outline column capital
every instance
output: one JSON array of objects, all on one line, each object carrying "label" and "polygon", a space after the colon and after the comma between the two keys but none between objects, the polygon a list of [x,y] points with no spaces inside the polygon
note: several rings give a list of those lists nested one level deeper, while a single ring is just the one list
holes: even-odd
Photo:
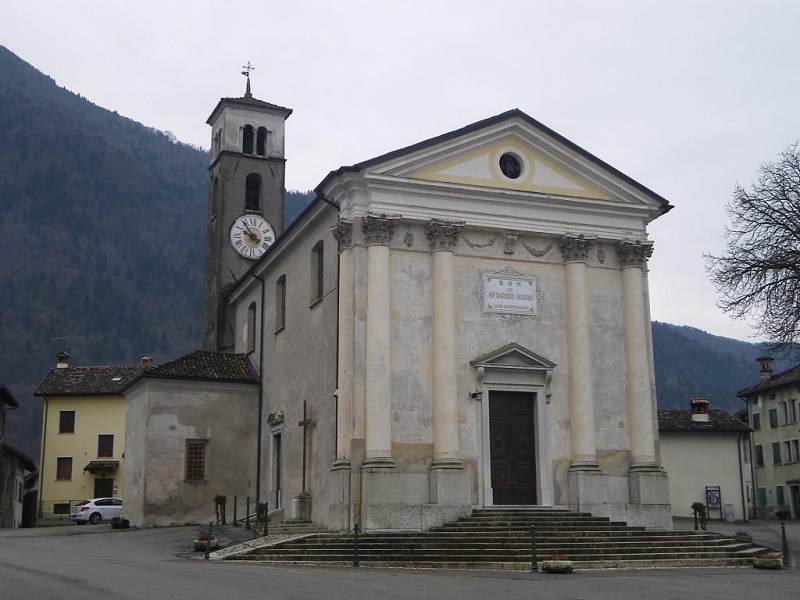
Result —
[{"label": "column capital", "polygon": [[647,263],[647,259],[651,257],[653,252],[653,243],[648,241],[623,241],[616,244],[616,250],[622,267],[632,267],[645,268]]},{"label": "column capital", "polygon": [[382,214],[380,215],[369,214],[363,217],[362,225],[365,236],[365,241],[366,245],[388,245],[391,239],[396,224],[399,220],[399,216]]},{"label": "column capital", "polygon": [[426,235],[430,242],[432,251],[444,250],[447,251],[452,251],[458,239],[458,237],[465,226],[464,222],[447,221],[436,219],[431,219],[426,225]]},{"label": "column capital", "polygon": [[559,242],[559,248],[563,257],[566,262],[587,262],[588,258],[588,252],[595,243],[595,238],[587,238],[582,234],[576,235],[568,234],[562,236]]},{"label": "column capital", "polygon": [[331,233],[338,243],[338,252],[341,253],[343,251],[352,247],[352,238],[353,224],[351,221],[340,219],[331,229]]}]

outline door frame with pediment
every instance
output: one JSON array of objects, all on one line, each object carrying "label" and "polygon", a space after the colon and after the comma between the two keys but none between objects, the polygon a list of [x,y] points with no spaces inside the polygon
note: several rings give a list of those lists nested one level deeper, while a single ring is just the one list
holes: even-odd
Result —
[{"label": "door frame with pediment", "polygon": [[549,506],[553,504],[553,477],[551,465],[549,409],[550,394],[549,387],[556,364],[517,344],[512,343],[472,359],[471,364],[477,371],[478,388],[476,392],[478,403],[478,435],[479,445],[478,502],[481,506],[494,506],[491,470],[490,407],[492,392],[519,392],[529,395],[533,404],[534,432],[534,452],[536,477],[535,488],[536,504]]}]

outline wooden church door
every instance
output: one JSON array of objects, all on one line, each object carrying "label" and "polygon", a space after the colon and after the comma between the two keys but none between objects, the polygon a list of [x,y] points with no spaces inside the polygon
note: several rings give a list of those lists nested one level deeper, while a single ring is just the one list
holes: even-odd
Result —
[{"label": "wooden church door", "polygon": [[489,396],[491,455],[491,477],[494,505],[531,505],[536,503],[536,478],[534,432],[534,396],[529,393],[492,391]]}]

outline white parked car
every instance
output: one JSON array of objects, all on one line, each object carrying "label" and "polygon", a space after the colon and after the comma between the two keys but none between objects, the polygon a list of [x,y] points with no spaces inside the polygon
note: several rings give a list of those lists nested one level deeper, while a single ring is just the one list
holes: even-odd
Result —
[{"label": "white parked car", "polygon": [[121,517],[122,500],[118,498],[96,498],[79,502],[71,509],[70,519],[79,524],[83,524],[90,523],[95,524],[99,523],[103,520],[110,520],[116,517]]}]

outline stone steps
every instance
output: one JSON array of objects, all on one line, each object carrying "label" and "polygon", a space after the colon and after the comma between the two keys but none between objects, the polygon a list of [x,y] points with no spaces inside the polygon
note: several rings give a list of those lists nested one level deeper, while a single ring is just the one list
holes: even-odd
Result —
[{"label": "stone steps", "polygon": [[[753,556],[765,549],[708,532],[648,531],[641,528],[629,528],[606,519],[560,510],[527,507],[520,509],[477,509],[471,517],[424,532],[370,532],[359,536],[359,560],[362,565],[388,567],[513,570],[531,570],[531,527],[536,528],[536,557],[540,560],[549,555],[568,556],[576,569],[626,568],[751,566]],[[315,533],[301,538],[252,549],[246,553],[225,557],[230,560],[243,560],[293,564],[352,565],[354,556],[354,533]]]}]

